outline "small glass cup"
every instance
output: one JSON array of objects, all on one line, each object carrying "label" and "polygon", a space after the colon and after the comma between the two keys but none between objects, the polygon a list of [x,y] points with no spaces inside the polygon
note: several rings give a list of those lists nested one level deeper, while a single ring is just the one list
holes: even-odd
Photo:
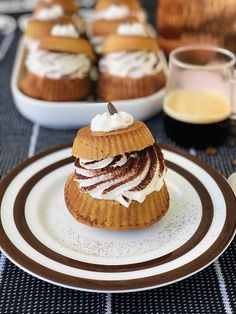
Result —
[{"label": "small glass cup", "polygon": [[236,59],[233,53],[225,49],[206,45],[194,45],[178,48],[171,52],[169,59],[169,73],[163,107],[164,115],[164,124],[167,135],[180,145],[189,147],[204,148],[211,146],[218,146],[224,141],[228,133],[230,119],[236,119],[236,112],[233,89],[235,85],[235,80],[233,77]]}]

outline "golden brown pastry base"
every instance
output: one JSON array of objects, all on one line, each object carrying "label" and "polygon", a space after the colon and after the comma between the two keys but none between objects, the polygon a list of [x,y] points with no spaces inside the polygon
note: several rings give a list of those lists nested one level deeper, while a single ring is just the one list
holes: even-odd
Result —
[{"label": "golden brown pastry base", "polygon": [[139,79],[123,78],[104,73],[100,74],[98,82],[98,95],[103,99],[107,101],[120,100],[131,99],[148,96],[155,93],[165,86],[166,79],[162,71],[155,75],[147,76]]},{"label": "golden brown pastry base", "polygon": [[73,145],[72,151],[72,155],[77,158],[87,159],[92,160],[100,160],[104,158],[110,157],[114,157],[118,155],[122,155],[129,152],[135,151],[139,151],[149,146],[153,145],[155,141],[151,133],[144,123],[140,121],[135,121],[132,125],[125,129],[121,129],[116,131],[108,132],[92,132],[90,126],[85,127],[79,130],[75,138]]},{"label": "golden brown pastry base", "polygon": [[169,195],[165,184],[159,192],[154,192],[147,196],[144,202],[140,203],[133,200],[129,207],[127,208],[114,201],[93,199],[89,194],[81,193],[79,189],[79,184],[74,181],[75,175],[71,174],[68,179],[65,186],[65,201],[68,209],[73,216],[80,222],[93,227],[99,227],[114,230],[122,230],[138,228],[145,228],[161,219],[166,213],[169,207]]},{"label": "golden brown pastry base", "polygon": [[127,52],[140,51],[150,51],[157,52],[160,50],[156,40],[153,38],[141,36],[125,36],[117,35],[113,34],[113,35],[108,36],[104,43],[102,51],[105,54],[115,52],[123,51]]},{"label": "golden brown pastry base", "polygon": [[91,80],[88,76],[82,79],[77,78],[75,79],[64,78],[58,79],[50,79],[45,77],[41,77],[29,72],[27,72],[24,77],[20,84],[20,88],[24,94],[30,97],[50,101],[71,101],[83,99],[87,97],[91,92],[92,88],[92,84]]},{"label": "golden brown pastry base", "polygon": [[41,41],[39,47],[39,49],[61,52],[72,53],[82,53],[89,57],[90,59],[94,60],[95,56],[92,47],[88,41],[89,40],[87,40],[83,38],[60,37],[56,36],[46,36],[41,39]]}]

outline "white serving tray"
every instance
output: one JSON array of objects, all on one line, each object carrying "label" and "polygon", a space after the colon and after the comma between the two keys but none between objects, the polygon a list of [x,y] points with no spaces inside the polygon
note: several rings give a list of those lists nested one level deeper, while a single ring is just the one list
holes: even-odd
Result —
[{"label": "white serving tray", "polygon": [[7,14],[14,13],[19,13],[33,10],[33,9],[37,2],[36,0],[9,0],[5,1],[0,1],[0,12],[3,13],[9,13]]},{"label": "white serving tray", "polygon": [[[97,114],[105,112],[107,103],[103,102],[75,101],[77,102],[52,102],[34,99],[23,94],[19,88],[19,83],[25,70],[24,67],[24,62],[26,51],[23,37],[19,43],[13,70],[11,81],[11,89],[15,104],[20,113],[26,118],[33,122],[45,127],[61,129],[73,129],[86,124],[90,123],[91,119]],[[148,119],[158,113],[162,108],[162,104],[164,93],[164,88],[158,92],[152,95],[147,97],[129,100],[115,101],[113,102],[119,111],[126,111],[133,115],[135,119],[142,120]]]}]

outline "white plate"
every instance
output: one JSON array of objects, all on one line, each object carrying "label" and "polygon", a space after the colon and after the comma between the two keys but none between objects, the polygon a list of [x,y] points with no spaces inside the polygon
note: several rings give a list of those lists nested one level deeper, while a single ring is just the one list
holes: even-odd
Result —
[{"label": "white plate", "polygon": [[50,150],[27,160],[5,177],[0,186],[1,219],[0,224],[0,244],[4,253],[18,266],[36,277],[61,286],[89,291],[105,292],[123,292],[144,290],[169,284],[185,278],[206,267],[224,251],[231,241],[235,233],[236,221],[235,209],[236,201],[232,191],[226,181],[218,173],[205,163],[187,154],[170,147],[165,146],[163,150],[167,162],[168,170],[166,181],[170,196],[170,207],[163,219],[146,229],[125,231],[109,231],[90,227],[77,222],[70,214],[65,206],[63,193],[64,185],[68,175],[73,172],[73,163],[70,157],[70,147]]},{"label": "white plate", "polygon": [[[33,99],[23,94],[19,88],[19,82],[22,77],[24,70],[23,61],[25,57],[25,46],[22,38],[19,44],[18,50],[16,56],[11,82],[11,90],[17,108],[24,117],[38,124],[49,128],[72,129],[76,128],[82,125],[89,124],[91,120],[96,114],[105,112],[108,104],[104,102],[87,102],[83,101],[77,102],[51,102]],[[138,120],[145,120],[157,114],[162,108],[162,104],[164,93],[164,88],[158,92],[152,95],[147,97],[129,100],[117,101],[113,102],[119,111],[126,111],[133,115]]]}]

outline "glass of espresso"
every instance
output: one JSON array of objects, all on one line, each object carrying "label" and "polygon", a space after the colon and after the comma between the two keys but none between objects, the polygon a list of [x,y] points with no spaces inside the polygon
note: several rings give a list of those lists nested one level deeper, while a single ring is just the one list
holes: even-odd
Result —
[{"label": "glass of espresso", "polygon": [[200,45],[195,45],[178,48],[171,53],[169,59],[169,73],[163,107],[164,115],[164,124],[167,135],[177,143],[186,147],[205,148],[209,146],[218,146],[224,141],[228,133],[229,123],[231,117],[236,111],[233,107],[233,99],[234,81],[233,76],[235,61],[235,55],[228,50],[212,46]]}]

